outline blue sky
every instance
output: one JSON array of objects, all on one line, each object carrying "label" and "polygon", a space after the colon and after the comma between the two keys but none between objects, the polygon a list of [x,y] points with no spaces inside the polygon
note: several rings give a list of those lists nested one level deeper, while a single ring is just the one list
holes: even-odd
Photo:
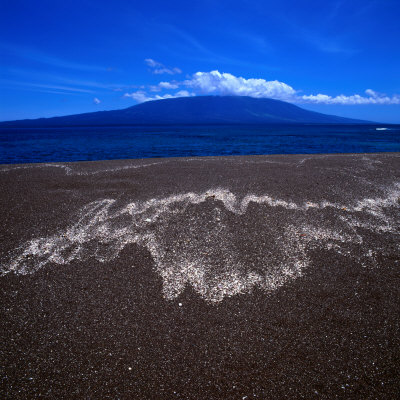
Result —
[{"label": "blue sky", "polygon": [[0,16],[0,120],[43,117],[122,108],[155,98],[212,94],[247,95],[255,97],[271,97],[289,101],[315,111],[384,122],[400,123],[400,0],[355,0],[207,1],[152,1],[36,0],[2,0]]}]

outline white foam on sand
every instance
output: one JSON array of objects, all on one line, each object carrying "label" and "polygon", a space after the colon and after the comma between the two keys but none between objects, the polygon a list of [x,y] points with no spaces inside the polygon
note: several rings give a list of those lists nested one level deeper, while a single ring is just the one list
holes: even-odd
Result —
[{"label": "white foam on sand", "polygon": [[388,189],[383,197],[362,199],[350,204],[342,204],[326,201],[297,203],[262,195],[248,194],[241,199],[228,190],[219,188],[200,193],[189,192],[162,198],[153,198],[143,202],[138,201],[122,205],[115,199],[103,199],[91,203],[82,208],[76,221],[66,229],[47,237],[39,237],[25,243],[14,251],[10,259],[2,261],[2,273],[30,274],[47,265],[61,265],[93,258],[101,262],[115,260],[126,245],[134,243],[148,249],[154,261],[156,271],[163,279],[163,294],[166,299],[175,299],[189,285],[208,302],[220,302],[227,296],[250,292],[255,287],[271,291],[302,275],[304,269],[310,266],[309,250],[314,248],[332,250],[365,266],[374,266],[377,252],[384,250],[364,234],[366,230],[376,233],[388,232],[398,236],[400,243],[400,229],[398,216],[400,184]]},{"label": "white foam on sand", "polygon": [[29,164],[25,165],[9,166],[6,167],[0,166],[0,173],[3,172],[7,172],[11,171],[20,170],[48,168],[59,168],[65,171],[66,175],[72,175],[74,170],[70,167],[62,164],[49,163],[45,163],[47,164]]},{"label": "white foam on sand", "polygon": [[117,172],[124,170],[139,169],[167,163],[170,161],[159,161],[161,162],[156,162],[141,164],[137,164],[118,166],[110,168],[91,170],[93,171],[87,171],[80,169],[75,169],[70,166],[62,164],[51,163],[39,164],[32,164],[17,166],[10,166],[4,167],[0,166],[0,172],[6,172],[18,170],[35,169],[52,168],[56,168],[60,169],[64,171],[66,175],[71,176],[69,175],[87,176],[96,175],[104,173]]}]

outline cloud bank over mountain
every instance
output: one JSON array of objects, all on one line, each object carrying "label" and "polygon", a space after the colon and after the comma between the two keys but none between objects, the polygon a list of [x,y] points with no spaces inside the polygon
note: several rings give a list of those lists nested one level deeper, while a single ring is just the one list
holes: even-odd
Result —
[{"label": "cloud bank over mountain", "polygon": [[209,72],[196,72],[191,79],[184,81],[183,85],[194,89],[206,94],[236,95],[247,96],[258,98],[268,97],[272,98],[287,99],[295,95],[296,91],[290,86],[282,82],[276,80],[272,81],[267,81],[264,79],[246,79],[241,77],[237,77],[229,73],[221,73],[216,70]]},{"label": "cloud bank over mountain", "polygon": [[[400,95],[389,96],[385,94],[377,92],[371,89],[367,89],[364,95],[357,94],[347,95],[342,94],[334,96],[320,93],[316,94],[303,94],[298,90],[283,82],[276,80],[268,81],[261,78],[256,79],[252,78],[248,79],[228,73],[222,73],[217,70],[207,72],[197,72],[182,81],[161,82],[157,85],[152,85],[147,88],[148,91],[155,92],[164,90],[181,89],[177,92],[154,95],[149,95],[145,89],[130,93],[125,93],[124,97],[129,97],[139,102],[169,98],[180,97],[185,97],[199,95],[225,95],[248,96],[256,98],[271,98],[296,103],[333,104],[349,105],[364,104],[400,104]],[[146,60],[150,67],[156,68],[154,71],[162,65],[150,59]]]},{"label": "cloud bank over mountain", "polygon": [[188,97],[196,95],[193,93],[189,93],[189,92],[185,90],[181,90],[177,92],[174,94],[154,95],[150,95],[150,96],[144,91],[140,90],[132,93],[128,93],[124,94],[124,97],[129,97],[135,100],[139,103],[142,103],[147,101],[167,99],[181,97]]}]

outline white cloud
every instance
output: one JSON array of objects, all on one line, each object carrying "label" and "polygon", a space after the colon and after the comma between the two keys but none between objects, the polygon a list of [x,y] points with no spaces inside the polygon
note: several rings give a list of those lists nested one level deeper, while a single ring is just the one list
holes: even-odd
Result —
[{"label": "white cloud", "polygon": [[[182,90],[174,94],[169,94],[150,96],[143,89],[133,93],[126,93],[124,97],[130,97],[139,102],[161,99],[209,94],[221,95],[248,96],[258,98],[271,98],[296,103],[333,104],[351,105],[362,104],[400,104],[400,95],[389,96],[385,94],[377,92],[371,89],[367,89],[364,95],[355,94],[351,95],[343,95],[333,96],[325,94],[309,94],[302,95],[291,86],[283,82],[276,80],[269,81],[260,78],[258,79],[238,77],[229,73],[222,73],[217,70],[207,72],[197,72],[188,79],[180,82],[174,81],[169,82],[165,81],[156,85],[152,85],[147,87],[151,92],[160,92],[165,89],[176,89],[179,87],[186,87],[191,91]],[[148,58],[147,61],[148,65],[158,66],[160,63]]]},{"label": "white cloud", "polygon": [[149,85],[148,88],[151,92],[160,92],[162,89],[157,85]]},{"label": "white cloud", "polygon": [[161,82],[157,85],[161,88],[166,89],[176,89],[180,86],[179,85],[175,83],[165,82]]},{"label": "white cloud", "polygon": [[160,82],[160,83],[156,85],[152,85],[148,86],[149,90],[152,92],[159,92],[164,89],[177,89],[179,86],[179,84],[175,82]]},{"label": "white cloud", "polygon": [[125,92],[124,97],[129,97],[135,100],[139,103],[141,103],[149,100],[150,99],[146,93],[147,92],[141,91],[135,91],[137,92],[130,93],[126,93]]},{"label": "white cloud", "polygon": [[168,68],[164,67],[162,68],[158,68],[153,70],[153,73],[156,74],[167,74],[171,75],[178,74],[182,73],[182,70],[176,67],[172,68]]},{"label": "white cloud", "polygon": [[145,62],[152,70],[151,72],[155,74],[167,74],[171,75],[178,74],[182,73],[182,70],[180,68],[174,67],[173,68],[167,67],[165,65],[150,58],[144,60]]},{"label": "white cloud", "polygon": [[141,103],[154,100],[158,100],[174,98],[183,97],[188,97],[196,95],[185,90],[181,90],[173,94],[169,94],[161,95],[150,96],[144,91],[137,91],[132,93],[128,93],[124,94],[124,97],[132,98],[138,102],[139,103]]},{"label": "white cloud", "polygon": [[150,67],[154,68],[159,67],[160,67],[164,66],[160,63],[150,58],[144,60],[146,64]]},{"label": "white cloud", "polygon": [[365,93],[370,96],[373,97],[378,97],[379,95],[379,93],[374,91],[375,90],[370,89],[366,89],[368,90],[365,90]]},{"label": "white cloud", "polygon": [[93,100],[94,104],[95,104],[97,105],[101,103],[101,99],[100,101],[96,96]]},{"label": "white cloud", "polygon": [[184,85],[191,88],[207,94],[214,93],[224,95],[232,95],[249,96],[259,98],[267,97],[285,100],[289,100],[295,95],[296,91],[290,86],[282,82],[276,80],[272,81],[267,81],[263,79],[246,79],[242,77],[237,77],[229,73],[221,73],[216,70],[209,72],[198,72],[193,75],[191,79],[184,81]]},{"label": "white cloud", "polygon": [[188,97],[195,96],[195,94],[187,91],[185,90],[181,90],[176,93],[174,97]]},{"label": "white cloud", "polygon": [[312,95],[304,95],[299,98],[299,100],[307,103],[332,104],[350,105],[371,104],[400,104],[400,95],[394,95],[390,97],[384,94],[378,93],[370,89],[368,89],[365,91],[368,96],[362,96],[357,94],[348,96],[344,95],[335,96],[335,97],[327,95],[322,94]]}]

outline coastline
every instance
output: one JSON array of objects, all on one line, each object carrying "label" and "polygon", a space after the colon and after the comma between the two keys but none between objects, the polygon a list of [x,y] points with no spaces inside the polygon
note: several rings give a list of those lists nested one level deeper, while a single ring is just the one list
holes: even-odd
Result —
[{"label": "coastline", "polygon": [[399,329],[400,265],[400,153],[240,156],[0,165],[0,206],[2,213],[1,288],[4,300],[3,362],[5,366],[3,398],[186,398],[190,399],[263,398],[392,398],[398,393],[400,379],[397,361],[400,355]]}]

